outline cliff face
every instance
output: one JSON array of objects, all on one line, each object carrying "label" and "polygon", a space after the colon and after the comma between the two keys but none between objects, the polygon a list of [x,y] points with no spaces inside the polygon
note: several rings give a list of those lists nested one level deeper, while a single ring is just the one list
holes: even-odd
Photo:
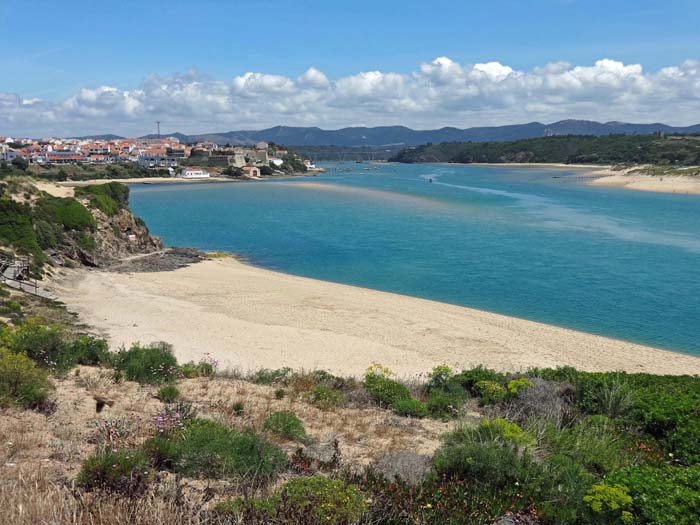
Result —
[{"label": "cliff face", "polygon": [[130,256],[155,252],[163,249],[163,243],[159,238],[151,235],[145,223],[139,218],[133,215],[129,209],[123,208],[116,215],[109,217],[99,210],[92,210],[97,223],[97,228],[94,235],[96,247],[94,253],[95,260],[99,266],[112,263]]},{"label": "cliff face", "polygon": [[0,247],[4,252],[30,256],[32,274],[39,279],[48,266],[70,266],[81,265],[102,267],[109,266],[132,256],[156,252],[164,248],[161,240],[151,235],[144,222],[132,214],[128,207],[128,187],[118,183],[112,183],[76,188],[74,196],[72,189],[21,179],[0,183]]}]

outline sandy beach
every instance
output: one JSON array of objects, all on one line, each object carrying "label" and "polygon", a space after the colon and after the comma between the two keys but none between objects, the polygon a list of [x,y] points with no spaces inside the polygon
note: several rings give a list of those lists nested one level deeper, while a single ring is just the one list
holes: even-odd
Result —
[{"label": "sandy beach", "polygon": [[472,163],[471,165],[495,167],[537,168],[542,169],[574,169],[581,172],[577,176],[590,178],[588,184],[596,186],[618,187],[631,190],[662,193],[700,194],[700,177],[681,175],[649,175],[637,172],[645,166],[636,166],[624,169],[612,169],[612,166],[595,166],[580,164],[534,163]]},{"label": "sandy beach", "polygon": [[644,175],[646,174],[624,172],[607,170],[603,170],[589,173],[592,179],[588,184],[598,186],[618,187],[632,190],[665,193],[674,193],[700,195],[700,177],[683,176],[683,175],[674,176]]},{"label": "sandy beach", "polygon": [[404,377],[427,372],[440,363],[459,368],[483,364],[503,371],[518,371],[534,366],[547,367],[569,365],[586,370],[618,370],[672,374],[700,374],[700,358],[666,351],[533,322],[442,303],[288,275],[254,267],[230,258],[208,260],[170,272],[132,273],[79,270],[66,270],[51,288],[81,320],[107,335],[113,349],[135,342],[167,341],[173,345],[179,361],[197,360],[207,352],[219,360],[222,366],[249,370],[261,367],[323,368],[337,373],[359,375],[373,362],[380,362]]}]

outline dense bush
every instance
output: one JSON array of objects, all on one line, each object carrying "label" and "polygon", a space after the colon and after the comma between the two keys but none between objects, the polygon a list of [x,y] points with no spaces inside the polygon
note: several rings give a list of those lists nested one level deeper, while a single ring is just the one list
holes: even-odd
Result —
[{"label": "dense bush", "polygon": [[[511,484],[503,487],[495,488],[475,480],[464,481],[431,476],[416,485],[400,481],[389,480],[370,470],[349,476],[349,481],[359,486],[362,491],[369,495],[367,510],[362,518],[364,523],[407,525],[420,524],[458,525],[465,524],[497,524],[500,517],[509,516],[511,520],[503,523],[517,523],[516,519],[528,508],[532,506],[530,498],[519,485]],[[530,523],[524,519],[521,523]]]},{"label": "dense bush", "polygon": [[160,440],[153,440],[148,443],[149,453],[160,455],[159,463],[172,466],[176,471],[189,476],[205,478],[245,478],[262,483],[270,479],[287,465],[287,458],[283,451],[249,430],[239,432],[214,421],[203,419],[192,419],[185,422],[183,432],[163,433],[169,445]]},{"label": "dense bush", "polygon": [[323,410],[327,410],[335,407],[339,405],[343,402],[343,394],[323,385],[318,385],[305,394],[305,398],[312,404],[318,408]]},{"label": "dense bush", "polygon": [[184,378],[207,377],[214,377],[216,374],[216,365],[208,360],[200,360],[197,364],[191,361],[180,366],[180,373]]},{"label": "dense bush", "polygon": [[98,451],[83,461],[81,468],[76,480],[78,485],[87,489],[99,489],[112,492],[118,492],[133,495],[141,494],[145,491],[151,476],[149,462],[145,452],[138,450],[116,450],[107,449]]},{"label": "dense bush", "polygon": [[591,487],[583,499],[589,506],[592,513],[592,521],[608,524],[617,523],[629,524],[633,523],[633,518],[632,514],[629,510],[631,506],[632,500],[626,487],[619,485],[612,485],[596,484]]},{"label": "dense bush", "polygon": [[260,499],[242,498],[220,502],[215,509],[218,514],[234,516],[240,522],[249,523],[292,523],[345,525],[358,522],[366,509],[366,504],[362,493],[357,487],[342,480],[331,479],[321,476],[295,478],[285,483],[279,491],[267,498]]},{"label": "dense bush", "polygon": [[410,398],[408,399],[401,399],[395,402],[392,407],[393,411],[397,414],[403,416],[417,418],[423,418],[428,416],[428,408],[425,403],[415,399]]},{"label": "dense bush", "polygon": [[[700,465],[684,468],[672,468],[634,467],[623,469],[609,476],[604,482],[606,487],[620,487],[631,496],[631,506],[626,506],[633,516],[633,523],[693,525],[697,524],[700,516]],[[590,506],[597,500],[589,500]],[[605,523],[615,523],[615,521],[608,521]],[[597,489],[596,493],[605,490]]]},{"label": "dense bush", "polygon": [[99,209],[108,216],[116,215],[120,210],[128,205],[129,189],[127,185],[116,182],[112,182],[105,184],[98,184],[75,188],[75,193],[76,197],[85,197],[89,199],[91,206]]},{"label": "dense bush", "polygon": [[572,426],[559,430],[552,426],[548,428],[544,436],[544,443],[553,448],[556,453],[566,455],[591,472],[597,475],[603,475],[618,469],[639,462],[637,444],[632,437],[619,431],[612,422],[603,416],[591,416]]},{"label": "dense bush", "polygon": [[283,368],[274,370],[266,369],[261,369],[256,372],[251,379],[255,383],[269,385],[276,383],[284,384],[292,373],[292,368]]},{"label": "dense bush", "polygon": [[34,360],[42,367],[61,370],[68,368],[74,364],[73,360],[67,351],[67,346],[64,341],[65,336],[60,325],[47,325],[36,319],[32,319],[22,324],[13,331],[6,333],[6,339],[7,345],[13,352],[22,353]]},{"label": "dense bush", "polygon": [[175,384],[168,384],[159,388],[156,397],[161,401],[165,403],[171,403],[179,399],[181,395],[180,391]]},{"label": "dense bush", "polygon": [[476,426],[464,425],[456,430],[443,436],[443,443],[436,453],[433,461],[436,472],[440,475],[449,478],[478,481],[496,487],[503,487],[512,483],[527,484],[541,475],[541,468],[532,458],[522,445],[531,439],[516,424],[502,422],[487,422]]},{"label": "dense bush", "polygon": [[34,257],[36,262],[41,263],[47,260],[38,241],[32,222],[32,214],[31,209],[28,205],[16,202],[8,198],[2,197],[0,200],[0,240],[3,245],[14,247],[19,253],[30,254]]},{"label": "dense bush", "polygon": [[123,373],[126,379],[144,383],[155,384],[172,381],[178,372],[177,361],[172,352],[172,348],[169,344],[160,342],[144,346],[133,344],[129,350],[121,349],[113,358],[115,368]]},{"label": "dense bush", "polygon": [[493,381],[484,380],[478,382],[474,385],[474,389],[480,398],[480,405],[489,405],[501,403],[508,397],[508,390],[500,384]]},{"label": "dense bush", "polygon": [[52,388],[45,371],[41,369],[28,357],[23,353],[18,354],[0,347],[0,407],[18,406],[24,408],[40,408],[47,402],[48,396]]},{"label": "dense bush", "polygon": [[363,495],[355,486],[348,484],[341,480],[333,480],[320,476],[295,478],[284,484],[281,491],[281,497],[293,507],[301,511],[314,513],[321,523],[327,523],[337,525],[357,522],[362,515],[366,507]]},{"label": "dense bush", "polygon": [[433,390],[429,395],[426,404],[427,410],[430,416],[434,418],[447,419],[456,417],[459,413],[460,409],[464,403],[464,395],[463,391],[455,392],[440,390]]},{"label": "dense bush", "polygon": [[668,453],[673,454],[675,459],[688,465],[700,463],[700,378],[681,377],[664,381],[658,378],[648,381],[641,387],[634,390],[634,401],[627,419],[640,426],[643,431],[662,443]]},{"label": "dense bush", "polygon": [[412,397],[410,392],[406,386],[396,381],[389,378],[387,371],[376,366],[369,369],[364,376],[364,387],[375,402],[385,407],[390,407],[396,402],[400,400],[409,399]]},{"label": "dense bush", "polygon": [[473,395],[478,395],[478,391],[474,388],[476,384],[482,381],[488,381],[500,384],[505,381],[505,375],[484,367],[482,365],[469,370],[465,370],[458,374],[452,377],[452,380],[460,384],[464,389],[468,391]]},{"label": "dense bush", "polygon": [[306,434],[303,423],[292,411],[278,411],[269,415],[264,422],[263,429],[275,435],[292,440],[303,440],[306,436]]},{"label": "dense bush", "polygon": [[52,223],[60,224],[68,230],[75,230],[80,231],[92,229],[97,225],[92,215],[81,203],[74,199],[70,198],[63,198],[48,196],[44,196],[37,201],[34,208],[34,216],[38,219],[42,219]]},{"label": "dense bush", "polygon": [[446,365],[440,365],[433,368],[431,372],[428,376],[428,380],[426,384],[426,391],[429,392],[436,390],[442,390],[447,388],[452,378],[452,370]]},{"label": "dense bush", "polygon": [[177,464],[181,455],[179,442],[167,436],[159,435],[147,439],[143,444],[142,449],[149,458],[153,467],[160,470],[177,470]]},{"label": "dense bush", "polygon": [[107,340],[89,335],[81,335],[73,341],[68,344],[67,350],[71,357],[71,359],[75,364],[93,366],[110,364],[111,359],[111,355],[109,351]]},{"label": "dense bush", "polygon": [[518,378],[512,380],[508,382],[507,387],[508,393],[512,396],[517,395],[523,391],[534,386],[534,383],[530,380],[526,378]]}]

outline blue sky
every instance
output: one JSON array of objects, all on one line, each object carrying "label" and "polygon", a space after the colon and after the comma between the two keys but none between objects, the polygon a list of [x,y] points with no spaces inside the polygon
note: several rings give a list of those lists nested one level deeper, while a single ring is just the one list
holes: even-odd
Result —
[{"label": "blue sky", "polygon": [[[653,1],[545,0],[493,0],[488,2],[406,1],[216,1],[67,1],[63,2],[0,0],[0,44],[5,51],[0,56],[0,92],[59,105],[84,88],[95,89],[105,85],[122,91],[137,90],[149,75],[166,77],[196,69],[199,78],[227,82],[250,71],[296,79],[310,67],[318,69],[331,81],[369,71],[410,75],[438,57],[446,57],[461,65],[497,62],[518,71],[530,72],[549,63],[566,62],[573,66],[591,66],[605,57],[626,64],[640,64],[645,74],[700,58],[700,2],[688,0]],[[337,115],[333,116],[332,123],[343,124]],[[496,116],[483,115],[484,124]],[[426,115],[414,122],[431,121]]]}]

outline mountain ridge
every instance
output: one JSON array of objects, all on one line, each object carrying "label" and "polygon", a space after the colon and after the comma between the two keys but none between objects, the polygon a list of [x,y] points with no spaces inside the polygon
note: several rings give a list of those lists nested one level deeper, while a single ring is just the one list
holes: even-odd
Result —
[{"label": "mountain ridge", "polygon": [[[662,123],[646,123],[638,124],[615,121],[601,122],[586,120],[567,119],[548,124],[537,122],[499,126],[491,126],[464,128],[446,127],[429,130],[416,130],[403,126],[349,127],[333,130],[326,130],[316,127],[277,126],[260,130],[245,130],[187,135],[182,133],[160,134],[164,137],[176,137],[182,142],[188,143],[208,141],[224,144],[249,145],[261,141],[291,146],[325,146],[391,148],[411,147],[429,143],[456,142],[499,142],[560,135],[592,135],[596,136],[625,134],[682,133],[700,133],[700,124],[688,126],[672,126]],[[140,138],[156,138],[157,134],[149,134]],[[94,138],[99,136],[89,136],[85,138]]]}]

